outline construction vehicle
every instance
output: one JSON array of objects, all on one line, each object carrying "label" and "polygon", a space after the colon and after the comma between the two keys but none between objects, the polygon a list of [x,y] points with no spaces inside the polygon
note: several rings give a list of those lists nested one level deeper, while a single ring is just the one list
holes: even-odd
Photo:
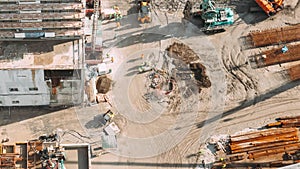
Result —
[{"label": "construction vehicle", "polygon": [[151,21],[151,15],[150,4],[150,0],[138,0],[137,4],[138,16],[138,21],[140,21],[142,23],[147,23],[145,22],[150,23]]},{"label": "construction vehicle", "polygon": [[110,121],[114,118],[115,114],[115,113],[110,110],[108,110],[103,116],[105,122],[103,123],[106,124],[109,122],[112,122]]},{"label": "construction vehicle", "polygon": [[183,13],[184,13],[184,17],[189,20],[193,17],[201,16],[200,17],[203,22],[203,31],[208,33],[210,32],[214,32],[222,30],[224,30],[224,28],[229,26],[233,24],[234,22],[233,10],[231,8],[225,7],[217,7],[215,6],[215,2],[211,0],[203,0],[200,4],[198,3],[193,3],[189,1],[186,2],[185,7]]},{"label": "construction vehicle", "polygon": [[255,0],[258,5],[263,9],[265,13],[269,16],[275,15],[278,11],[282,10],[284,5],[283,6],[283,1],[285,0]]}]

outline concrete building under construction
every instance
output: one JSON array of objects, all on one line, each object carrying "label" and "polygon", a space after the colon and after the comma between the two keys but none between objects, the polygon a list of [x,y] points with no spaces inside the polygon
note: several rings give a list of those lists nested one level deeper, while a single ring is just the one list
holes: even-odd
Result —
[{"label": "concrete building under construction", "polygon": [[0,88],[0,106],[18,106],[41,105],[56,105],[77,104],[82,102],[83,90],[82,76],[85,51],[84,35],[85,7],[85,0],[0,0],[0,63],[1,67],[0,74],[2,81]]}]

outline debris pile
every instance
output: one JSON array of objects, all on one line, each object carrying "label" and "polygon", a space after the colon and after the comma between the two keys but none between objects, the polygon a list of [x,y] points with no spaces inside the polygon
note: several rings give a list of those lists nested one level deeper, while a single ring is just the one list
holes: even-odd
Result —
[{"label": "debris pile", "polygon": [[169,53],[170,56],[174,58],[180,59],[186,63],[189,64],[189,63],[197,61],[199,58],[195,52],[188,46],[182,43],[179,43],[175,42],[166,49]]},{"label": "debris pile", "polygon": [[149,101],[152,100],[161,100],[158,102],[169,102],[167,98],[169,98],[172,94],[172,93],[176,88],[176,83],[174,79],[170,77],[169,73],[166,72],[158,69],[154,69],[147,77],[147,82],[145,83],[149,84],[148,89],[146,94],[144,94],[144,98]]},{"label": "debris pile", "polygon": [[[167,52],[166,52],[162,55],[153,55],[149,61],[143,63],[139,68],[139,73],[149,72],[145,75],[146,80],[145,83],[146,88],[146,92],[142,96],[148,103],[153,102],[166,106],[171,106],[169,107],[170,109],[173,105],[172,103],[176,101],[180,97],[176,97],[178,89],[176,79],[175,81],[177,75],[172,73],[177,66],[175,62],[173,61],[177,59],[170,58],[167,54]],[[168,104],[163,104],[166,103]]]},{"label": "debris pile", "polygon": [[201,161],[201,164],[196,168],[212,168],[214,163],[219,160],[218,159],[217,157],[221,157],[221,158],[225,157],[227,151],[229,151],[225,148],[228,146],[229,140],[229,135],[214,135],[204,144],[200,147],[200,151],[197,153],[198,157],[198,161]]},{"label": "debris pile", "polygon": [[164,84],[165,79],[160,74],[156,72],[153,73],[148,76],[151,81],[151,83],[150,87],[154,89],[161,89],[163,84]]},{"label": "debris pile", "polygon": [[175,11],[183,9],[185,5],[186,1],[187,0],[152,0],[152,4],[157,8],[162,11],[169,12],[175,12]]}]

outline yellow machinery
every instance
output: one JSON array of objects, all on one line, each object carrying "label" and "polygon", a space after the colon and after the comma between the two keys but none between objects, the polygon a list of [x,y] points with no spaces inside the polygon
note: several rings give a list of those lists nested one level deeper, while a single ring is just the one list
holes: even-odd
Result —
[{"label": "yellow machinery", "polygon": [[138,21],[140,21],[142,23],[147,23],[145,22],[149,23],[151,22],[151,18],[150,14],[151,16],[150,5],[150,0],[138,0]]}]

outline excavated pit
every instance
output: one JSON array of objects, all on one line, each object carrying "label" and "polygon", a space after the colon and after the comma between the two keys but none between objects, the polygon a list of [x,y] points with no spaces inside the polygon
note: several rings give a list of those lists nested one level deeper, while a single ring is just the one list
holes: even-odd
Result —
[{"label": "excavated pit", "polygon": [[209,78],[206,74],[206,69],[204,65],[198,62],[199,58],[199,56],[188,46],[182,43],[179,43],[175,42],[165,50],[169,52],[169,56],[174,58],[182,60],[184,62],[189,65],[189,69],[193,72],[194,77],[196,80],[197,84],[199,88],[199,92],[200,92],[202,88],[208,88],[211,86],[211,82]]}]

